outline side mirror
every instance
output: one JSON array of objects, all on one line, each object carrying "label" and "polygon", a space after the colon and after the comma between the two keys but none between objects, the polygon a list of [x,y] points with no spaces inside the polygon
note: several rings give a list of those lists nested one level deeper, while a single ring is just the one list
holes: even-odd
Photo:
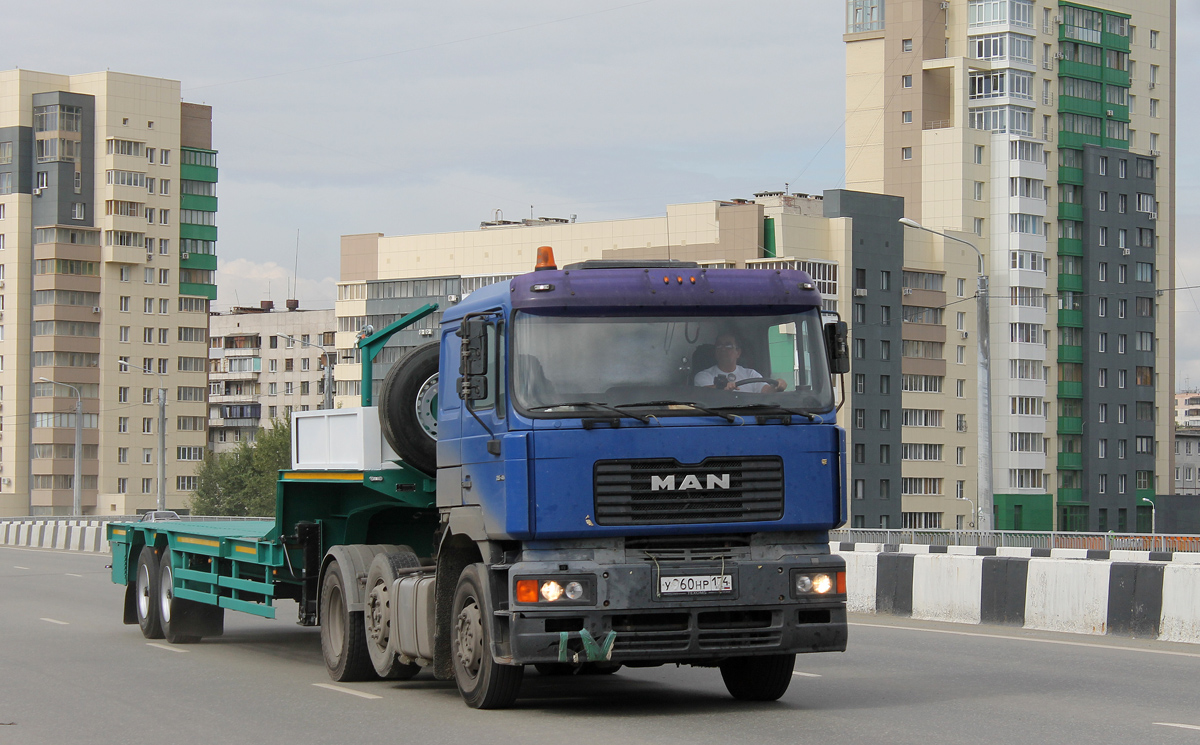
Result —
[{"label": "side mirror", "polygon": [[488,366],[487,343],[487,322],[480,318],[468,318],[463,321],[457,333],[462,340],[461,344],[459,377],[457,381],[458,395],[463,400],[480,400],[487,397],[487,380],[486,375]]},{"label": "side mirror", "polygon": [[850,371],[850,356],[848,342],[848,327],[845,321],[838,321],[824,326],[824,333],[829,364],[831,374],[844,374]]}]

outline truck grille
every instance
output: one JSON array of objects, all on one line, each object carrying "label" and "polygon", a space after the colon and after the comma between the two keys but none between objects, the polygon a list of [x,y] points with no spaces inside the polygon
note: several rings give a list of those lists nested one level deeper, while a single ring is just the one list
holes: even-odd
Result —
[{"label": "truck grille", "polygon": [[748,536],[643,536],[625,538],[626,561],[657,564],[716,563],[748,560],[751,554]]},{"label": "truck grille", "polygon": [[594,495],[597,525],[683,524],[760,521],[779,520],[783,513],[783,460],[776,456],[752,457],[710,457],[698,464],[682,464],[672,458],[597,461],[594,466]]}]

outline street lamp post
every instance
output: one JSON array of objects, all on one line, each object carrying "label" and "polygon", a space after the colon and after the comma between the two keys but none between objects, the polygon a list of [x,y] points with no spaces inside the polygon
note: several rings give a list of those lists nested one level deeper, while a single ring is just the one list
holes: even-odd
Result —
[{"label": "street lamp post", "polygon": [[281,334],[279,337],[285,339],[298,343],[304,346],[312,347],[321,349],[325,357],[324,378],[324,385],[323,408],[328,410],[333,408],[332,371],[336,353],[336,349],[332,354],[324,345],[313,344],[304,340]]},{"label": "street lamp post", "polygon": [[1154,501],[1144,497],[1139,500],[1145,502],[1151,506],[1151,531],[1152,535],[1156,535],[1156,505]]},{"label": "street lamp post", "polygon": [[988,306],[988,284],[983,255],[975,245],[965,240],[928,228],[909,218],[900,218],[899,222],[904,226],[925,231],[968,246],[978,255],[977,297],[978,371],[978,401],[977,412],[979,421],[978,434],[978,530],[991,530],[993,509],[992,462],[990,380],[990,322]]},{"label": "street lamp post", "polygon": [[54,385],[70,388],[75,394],[77,398],[75,410],[75,432],[73,494],[73,516],[82,515],[81,477],[82,453],[82,399],[80,390],[72,385],[55,381],[45,377],[39,377],[40,381],[49,382]]},{"label": "street lamp post", "polygon": [[979,511],[977,507],[976,502],[967,497],[963,496],[964,497],[956,497],[956,499],[967,501],[971,506],[972,510],[970,514],[972,515],[976,529],[978,529]]},{"label": "street lamp post", "polygon": [[[162,373],[153,373],[159,376],[160,382],[157,391],[158,415],[157,437],[158,443],[157,483],[157,510],[162,511],[166,510],[166,420],[166,413],[167,391]],[[134,369],[130,363],[123,360],[118,360],[118,364],[130,370]],[[143,369],[144,373],[154,372]]]}]

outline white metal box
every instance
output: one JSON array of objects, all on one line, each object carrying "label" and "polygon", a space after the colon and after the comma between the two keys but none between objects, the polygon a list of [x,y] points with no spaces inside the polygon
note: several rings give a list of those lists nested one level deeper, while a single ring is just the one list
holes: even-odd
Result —
[{"label": "white metal box", "polygon": [[296,412],[292,413],[292,470],[352,470],[356,471],[377,470],[392,467],[392,461],[399,459],[383,438],[379,423],[377,406]]}]

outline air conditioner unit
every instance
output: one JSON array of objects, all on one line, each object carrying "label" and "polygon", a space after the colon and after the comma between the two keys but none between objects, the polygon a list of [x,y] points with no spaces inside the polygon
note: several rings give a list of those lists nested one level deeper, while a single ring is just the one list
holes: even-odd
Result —
[{"label": "air conditioner unit", "polygon": [[[1161,155],[1161,152],[1157,150],[1149,150],[1149,155],[1157,157]],[[4,283],[0,282],[0,283],[0,288],[2,288]]]},{"label": "air conditioner unit", "polygon": [[97,314],[101,312],[101,306],[93,306],[92,311],[93,313]]},{"label": "air conditioner unit", "polygon": [[940,9],[945,10],[949,8],[950,4],[948,1],[944,0],[944,1],[940,3]]},{"label": "air conditioner unit", "polygon": [[456,294],[450,294],[446,296],[448,302],[459,302],[460,296]]},{"label": "air conditioner unit", "polygon": [[1157,220],[1157,212],[1149,212],[1148,215],[1149,219],[1153,221],[1153,220]]},{"label": "air conditioner unit", "polygon": [[1147,85],[1150,90],[1154,90],[1156,88],[1156,84],[1155,82],[1151,82]]},{"label": "air conditioner unit", "polygon": [[1122,255],[1126,256],[1130,255],[1131,251],[1129,248],[1123,248],[1122,251]]},{"label": "air conditioner unit", "polygon": [[1058,52],[1053,55],[1054,60],[1060,60],[1065,58],[1065,57],[1064,53]]},{"label": "air conditioner unit", "polygon": [[867,289],[856,289],[854,292],[855,296],[860,297],[867,297]]},{"label": "air conditioner unit", "polygon": [[960,338],[963,339],[967,339],[969,336],[969,332],[965,331],[960,331]]},{"label": "air conditioner unit", "polygon": [[190,253],[188,252],[182,252],[181,255],[181,260],[188,260],[190,257]]},{"label": "air conditioner unit", "polygon": [[430,329],[419,329],[417,333],[421,336],[432,336],[434,330]]},{"label": "air conditioner unit", "polygon": [[902,289],[902,294],[905,295],[911,295],[912,293],[912,288],[906,287]]},{"label": "air conditioner unit", "polygon": [[1061,24],[1063,23],[1062,16],[1060,15],[1056,15],[1053,19],[1055,24]]},{"label": "air conditioner unit", "polygon": [[1115,111],[1110,109],[1111,110],[1107,110],[1107,116],[1111,117],[1115,116]]}]

